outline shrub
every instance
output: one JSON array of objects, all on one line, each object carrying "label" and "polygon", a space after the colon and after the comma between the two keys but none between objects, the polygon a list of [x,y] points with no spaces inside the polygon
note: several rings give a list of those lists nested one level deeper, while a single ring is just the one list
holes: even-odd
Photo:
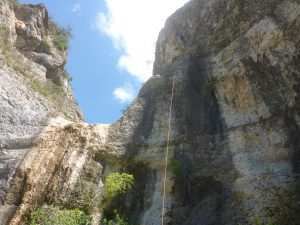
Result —
[{"label": "shrub", "polygon": [[63,51],[68,50],[69,40],[72,36],[72,32],[70,28],[62,28],[55,22],[51,19],[50,18],[48,28],[51,36],[53,40],[53,43],[58,50]]},{"label": "shrub", "polygon": [[102,201],[102,206],[104,218],[103,223],[107,225],[128,225],[129,223],[120,215],[124,215],[125,210],[126,212],[126,207],[124,202],[126,201],[126,195],[135,185],[134,176],[130,174],[126,173],[121,173],[116,172],[109,174],[105,180],[104,197]]},{"label": "shrub", "polygon": [[95,202],[95,196],[96,194],[94,189],[93,188],[89,188],[83,189],[77,186],[75,189],[75,191],[70,195],[67,203],[63,203],[61,200],[58,204],[61,205],[65,205],[69,207],[75,207],[80,209],[85,212],[87,212],[98,202]]},{"label": "shrub", "polygon": [[109,174],[105,180],[105,192],[107,195],[112,197],[117,195],[120,194],[124,194],[131,190],[134,186],[134,184],[135,184],[133,175],[126,173],[120,173],[117,172]]},{"label": "shrub", "polygon": [[87,225],[91,224],[91,217],[87,215],[83,212],[78,209],[68,210],[65,209],[61,210],[52,206],[48,206],[50,207],[42,208],[38,208],[31,213],[30,218],[30,225]]},{"label": "shrub", "polygon": [[53,40],[54,38],[53,42],[56,47],[61,51],[64,51],[68,49],[68,44],[69,38],[66,36],[62,34],[59,34],[53,37]]},{"label": "shrub", "polygon": [[102,223],[105,225],[130,225],[130,223],[123,217],[119,214],[117,210],[114,210],[115,215],[114,219],[110,220],[109,220],[105,218],[103,219]]}]

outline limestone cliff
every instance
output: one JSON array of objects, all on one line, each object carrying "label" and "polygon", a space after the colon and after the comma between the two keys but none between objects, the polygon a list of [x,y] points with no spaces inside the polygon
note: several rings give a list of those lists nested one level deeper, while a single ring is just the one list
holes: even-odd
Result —
[{"label": "limestone cliff", "polygon": [[[19,165],[4,197],[5,204],[16,207],[10,216],[4,213],[10,224],[24,224],[27,216],[35,207],[59,201],[65,207],[82,207],[93,216],[93,224],[100,224],[102,213],[103,180],[112,171],[127,171],[133,174],[138,186],[117,203],[121,213],[137,224],[153,225],[160,224],[163,187],[163,170],[166,147],[172,78],[176,78],[171,123],[170,162],[176,162],[177,170],[169,168],[167,176],[166,224],[205,225],[220,225],[255,224],[255,218],[263,223],[273,219],[275,224],[299,225],[300,121],[300,31],[300,2],[296,0],[241,1],[237,0],[192,0],[168,19],[157,41],[154,74],[143,86],[138,96],[119,121],[111,125],[90,125],[57,118],[51,121],[35,142]],[[37,62],[35,56],[40,55],[33,49],[28,54],[26,40],[15,41],[25,47],[18,50],[32,61]],[[15,83],[9,82],[1,91],[15,89]],[[95,192],[86,204],[85,193],[89,190]],[[1,7],[13,12],[5,1]],[[31,116],[22,107],[19,114]],[[22,143],[8,136],[7,140]],[[15,123],[22,127],[23,119]],[[17,153],[23,151],[15,147]],[[45,105],[46,99],[39,102]],[[42,110],[47,113],[46,105]],[[3,72],[1,78],[8,74]],[[18,102],[21,97],[16,95]]]},{"label": "limestone cliff", "polygon": [[[22,5],[16,4],[12,1],[0,0],[0,105],[0,205],[5,204],[5,194],[16,167],[20,161],[34,144],[36,138],[41,131],[47,124],[49,119],[60,115],[73,121],[82,121],[82,116],[72,96],[72,92],[68,83],[69,78],[61,76],[66,59],[66,49],[58,49],[54,42],[53,33],[48,26],[52,24],[48,19],[47,11],[43,5]],[[6,214],[10,207],[1,205],[0,210],[1,214]],[[4,219],[1,215],[0,220],[3,224]]]}]

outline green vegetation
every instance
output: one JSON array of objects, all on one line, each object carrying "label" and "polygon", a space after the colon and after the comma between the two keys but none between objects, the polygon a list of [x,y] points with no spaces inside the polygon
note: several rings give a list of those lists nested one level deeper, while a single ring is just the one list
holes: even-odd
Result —
[{"label": "green vegetation", "polygon": [[51,50],[52,45],[51,41],[48,36],[43,36],[41,42],[41,48],[44,49],[45,52],[50,53],[50,48]]},{"label": "green vegetation", "polygon": [[270,179],[270,172],[267,168],[266,171],[261,177],[262,182],[257,189],[270,196],[274,200],[274,204],[272,206],[265,208],[266,218],[253,217],[252,220],[254,225],[259,225],[263,224],[272,225],[288,225],[297,224],[300,220],[300,204],[299,200],[300,186],[291,186],[283,187],[279,186]]},{"label": "green vegetation", "polygon": [[300,203],[299,199],[300,189],[300,185],[291,185],[284,187],[280,186],[273,181],[270,175],[271,172],[269,168],[266,168],[264,173],[261,176],[261,183],[256,188],[261,192],[269,196],[269,198],[273,199],[273,204],[268,207],[264,208],[264,215],[266,216],[261,216],[255,215],[250,218],[250,225],[294,225],[299,224],[300,218]]},{"label": "green vegetation", "polygon": [[[97,204],[95,201],[95,196],[96,194],[94,189],[90,188],[85,188],[87,189],[80,188],[77,186],[71,196],[70,195],[68,200],[67,207],[70,208],[78,208],[85,212],[88,212],[93,206]],[[65,205],[67,204],[59,203],[59,205]]]},{"label": "green vegetation", "polygon": [[87,210],[93,206],[94,199],[95,197],[95,193],[94,189],[90,188],[91,189],[85,189],[79,199],[79,207],[83,209]]},{"label": "green vegetation", "polygon": [[124,203],[126,198],[126,194],[132,190],[135,186],[134,176],[127,173],[123,173],[115,172],[108,175],[105,180],[105,186],[104,195],[102,203],[102,207],[104,215],[103,224],[108,225],[129,225],[129,223],[124,217],[125,205]]},{"label": "green vegetation", "polygon": [[183,174],[183,170],[181,161],[174,159],[170,159],[168,164],[169,166],[169,168],[176,177],[177,175],[177,177],[182,175]]},{"label": "green vegetation", "polygon": [[277,189],[273,189],[273,191],[274,197],[277,203],[270,207],[266,208],[267,220],[270,224],[271,225],[286,225],[297,224],[300,220],[300,202],[296,200],[296,196],[299,196],[299,191],[297,195],[297,193],[293,191],[288,190],[280,191]]},{"label": "green vegetation", "polygon": [[[37,80],[33,75],[30,68],[25,64],[23,64],[17,60],[11,48],[11,44],[9,41],[10,32],[9,34],[9,28],[4,26],[5,27],[0,27],[0,41],[1,49],[3,50],[3,54],[8,65],[14,70],[25,77],[28,81],[32,89],[37,92],[44,96],[54,103],[58,108],[62,108],[63,102],[64,104],[65,97],[64,93],[61,87],[57,85],[50,81],[44,82],[43,83]],[[66,72],[62,72],[62,76],[69,76]]]},{"label": "green vegetation", "polygon": [[107,196],[113,197],[119,194],[124,194],[131,190],[134,186],[134,179],[133,175],[126,173],[120,173],[117,172],[109,174],[105,180],[105,192]]},{"label": "green vegetation", "polygon": [[33,76],[29,71],[13,59],[9,52],[6,52],[5,56],[9,65],[11,66],[11,68],[18,72],[28,79],[30,85],[33,90],[39,93],[53,102],[56,106],[60,108],[63,103],[65,97],[61,87],[55,84],[50,81],[43,83],[40,82],[35,78]]},{"label": "green vegetation", "polygon": [[49,27],[48,27],[51,38],[52,36],[54,46],[58,49],[58,50],[63,51],[67,50],[69,45],[69,40],[72,36],[72,32],[70,28],[61,28],[57,23],[50,19],[49,22]]},{"label": "green vegetation", "polygon": [[62,34],[57,34],[59,35],[54,36],[54,41],[53,39],[54,44],[60,51],[64,51],[68,49],[68,42],[69,40],[68,36],[66,36]]},{"label": "green vegetation", "polygon": [[[24,72],[25,73],[21,73],[25,76],[29,78],[30,77],[30,84],[32,88],[32,89],[41,94],[49,99],[50,99],[51,94],[40,84],[40,82],[35,79],[31,77],[28,73]],[[13,69],[17,70],[16,68]]]},{"label": "green vegetation", "polygon": [[38,208],[31,213],[30,218],[30,225],[87,225],[91,224],[91,217],[85,214],[85,213],[78,209],[69,210],[63,209],[59,209],[55,207],[51,206],[47,207],[41,208]]},{"label": "green vegetation", "polygon": [[278,225],[275,221],[274,219],[270,218],[263,219],[257,216],[255,216],[250,219],[250,224],[253,225]]},{"label": "green vegetation", "polygon": [[112,220],[105,219],[105,217],[102,223],[105,225],[130,225],[130,223],[124,218],[119,214],[117,210],[114,210],[115,216]]}]

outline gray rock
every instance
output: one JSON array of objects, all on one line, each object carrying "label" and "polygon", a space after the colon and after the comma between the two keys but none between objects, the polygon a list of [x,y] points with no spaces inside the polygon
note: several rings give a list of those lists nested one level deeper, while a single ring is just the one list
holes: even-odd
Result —
[{"label": "gray rock", "polygon": [[5,225],[9,222],[8,219],[12,216],[16,209],[16,206],[12,205],[7,205],[3,206],[0,206],[0,225]]},{"label": "gray rock", "polygon": [[[45,127],[50,119],[55,116],[60,115],[75,121],[82,121],[81,113],[74,101],[71,91],[63,94],[54,92],[52,82],[47,79],[47,67],[42,63],[37,63],[29,57],[25,57],[19,50],[23,48],[33,51],[40,49],[41,39],[44,33],[47,16],[47,12],[44,6],[40,5],[36,6],[31,5],[27,6],[19,5],[13,9],[6,0],[0,2],[0,31],[1,33],[0,44],[0,132],[0,204],[3,205],[0,210],[1,222],[5,221],[5,214],[11,215],[6,209],[5,195],[9,189],[12,178],[16,174],[16,169],[21,161],[36,142],[36,138]],[[60,63],[52,65],[52,68],[62,68],[64,61],[61,56],[61,54],[53,53],[52,57],[55,55]],[[24,42],[24,47],[20,47],[20,42],[21,35]],[[22,25],[26,27],[21,32]]]},{"label": "gray rock", "polygon": [[15,8],[14,13],[15,11],[16,23],[16,28],[17,34],[16,47],[25,50],[30,50],[35,51],[39,49],[45,30],[45,26],[48,22],[48,14],[46,9],[44,5],[40,4],[41,5],[20,5],[18,4]]}]

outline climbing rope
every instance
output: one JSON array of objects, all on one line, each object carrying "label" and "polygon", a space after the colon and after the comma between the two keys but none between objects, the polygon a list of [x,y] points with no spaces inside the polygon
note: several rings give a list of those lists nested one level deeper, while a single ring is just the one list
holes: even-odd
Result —
[{"label": "climbing rope", "polygon": [[166,189],[167,171],[168,164],[169,150],[170,135],[171,125],[171,121],[173,102],[174,93],[175,81],[175,76],[173,76],[172,89],[170,100],[169,114],[168,125],[167,142],[166,153],[164,170],[164,174],[163,191],[163,197],[162,208],[161,221],[161,225],[164,225],[165,204],[166,193]]}]

